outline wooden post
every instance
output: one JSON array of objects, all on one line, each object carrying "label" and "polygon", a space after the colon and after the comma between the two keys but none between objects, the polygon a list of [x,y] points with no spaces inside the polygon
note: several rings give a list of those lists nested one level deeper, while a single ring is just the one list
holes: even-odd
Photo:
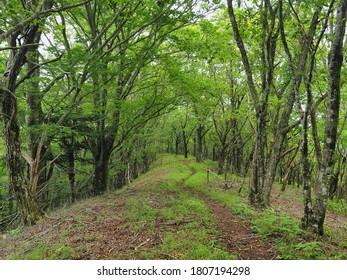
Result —
[{"label": "wooden post", "polygon": [[211,170],[207,169],[207,183],[209,183],[209,179],[210,171]]},{"label": "wooden post", "polygon": [[128,184],[131,185],[130,174],[130,165],[128,162],[127,174]]}]

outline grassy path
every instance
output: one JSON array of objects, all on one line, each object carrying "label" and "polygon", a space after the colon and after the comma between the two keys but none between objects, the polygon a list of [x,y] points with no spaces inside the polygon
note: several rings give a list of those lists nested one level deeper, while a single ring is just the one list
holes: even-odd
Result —
[{"label": "grassy path", "polygon": [[248,260],[260,260],[275,259],[276,254],[274,248],[268,240],[264,240],[256,233],[252,232],[250,224],[237,218],[231,211],[201,192],[191,191],[193,195],[203,200],[207,206],[208,206],[214,217],[215,225],[221,237],[227,245],[228,250],[231,252],[236,253],[239,259]]},{"label": "grassy path", "polygon": [[[152,170],[123,189],[111,192],[101,196],[80,201],[73,205],[65,207],[51,213],[35,226],[17,229],[0,234],[0,259],[180,259],[270,259],[274,258],[285,259],[347,259],[346,231],[339,231],[342,240],[334,239],[335,234],[319,239],[306,234],[300,229],[298,220],[272,209],[257,211],[248,206],[244,198],[248,186],[243,187],[240,195],[237,191],[244,180],[234,180],[234,187],[226,191],[216,182],[206,183],[206,164],[197,164],[192,160],[186,160],[173,156],[164,156],[153,166]],[[278,204],[285,208],[285,199]]]},{"label": "grassy path", "polygon": [[35,226],[15,230],[3,234],[0,244],[0,259],[6,259],[237,259],[238,255],[227,249],[215,226],[214,218],[206,204],[200,199],[193,196],[185,190],[176,186],[183,180],[191,176],[190,167],[170,157],[165,159],[162,163],[144,176],[121,190],[106,194],[102,196],[81,201],[69,207],[64,208],[49,214],[50,218],[46,218]]},{"label": "grassy path", "polygon": [[[212,215],[215,226],[228,251],[238,256],[238,259],[247,260],[261,260],[274,259],[276,255],[274,248],[269,241],[263,239],[256,233],[252,232],[250,224],[236,217],[231,210],[227,208],[219,202],[210,198],[209,196],[202,192],[193,189],[187,184],[187,180],[183,180],[182,183],[178,183],[176,184],[179,189],[183,187],[191,196],[199,199],[205,203]],[[196,174],[196,169],[191,168],[192,172],[190,178]],[[184,163],[188,168],[190,161],[184,161]]]}]

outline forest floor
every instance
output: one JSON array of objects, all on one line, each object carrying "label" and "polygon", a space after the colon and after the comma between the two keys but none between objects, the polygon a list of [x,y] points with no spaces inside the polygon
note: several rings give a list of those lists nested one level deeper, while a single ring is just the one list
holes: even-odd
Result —
[{"label": "forest floor", "polygon": [[347,259],[347,214],[340,209],[346,209],[345,205],[338,206],[328,211],[326,233],[322,238],[301,230],[299,226],[302,213],[302,202],[299,188],[289,187],[284,193],[275,187],[272,197],[272,208],[261,211],[250,207],[247,202],[247,183],[245,179],[233,176],[229,177],[230,187],[226,189],[219,178],[206,183],[206,168],[213,168],[213,163],[197,164],[193,161],[171,156],[162,156],[149,172],[122,189],[96,197],[82,200],[70,206],[66,206],[50,213],[35,226],[16,229],[0,234],[0,259]]}]

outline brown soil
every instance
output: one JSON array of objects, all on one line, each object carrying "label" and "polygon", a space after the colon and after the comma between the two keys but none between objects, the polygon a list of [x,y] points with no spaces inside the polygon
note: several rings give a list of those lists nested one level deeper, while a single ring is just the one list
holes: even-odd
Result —
[{"label": "brown soil", "polygon": [[231,211],[201,192],[197,192],[190,189],[189,190],[192,194],[203,200],[210,209],[215,219],[217,229],[219,230],[221,239],[227,244],[228,251],[238,254],[239,258],[243,260],[267,260],[274,259],[276,254],[274,249],[268,241],[264,241],[260,236],[252,232],[250,226],[246,221],[242,221],[236,217]]},{"label": "brown soil", "polygon": [[[142,226],[139,232],[134,232],[134,224],[125,219],[127,208],[127,199],[133,197],[139,192],[147,191],[145,185],[153,183],[148,177],[141,181],[140,186],[134,185],[130,187],[121,195],[108,194],[97,198],[86,200],[55,212],[53,217],[47,218],[35,226],[26,228],[16,235],[4,234],[2,238],[3,243],[8,245],[0,246],[0,259],[4,259],[9,255],[18,257],[40,246],[45,247],[49,244],[64,244],[75,252],[68,258],[81,259],[141,259],[148,252],[152,252],[160,247],[164,236],[169,232],[175,232],[191,220],[186,219],[179,223],[170,223],[156,219],[154,224]],[[273,259],[275,254],[272,246],[251,231],[249,224],[236,218],[229,209],[225,208],[202,193],[183,187],[183,182],[176,185],[191,195],[204,201],[209,208],[214,217],[216,226],[219,232],[218,238],[232,254],[237,254],[240,259]],[[166,207],[149,193],[150,198],[147,202],[151,207],[158,208]],[[157,250],[158,254],[150,256],[160,259],[180,259],[179,255],[162,254]],[[59,247],[47,252],[47,259],[54,255]],[[157,176],[155,180],[165,180],[165,176]],[[176,194],[168,193],[163,196],[171,196]],[[58,253],[57,258],[62,258]]]},{"label": "brown soil", "polygon": [[[271,197],[271,206],[277,211],[288,215],[292,217],[300,220],[303,216],[304,207],[303,204],[303,199],[301,193],[300,195],[301,190],[293,188],[287,188],[284,192],[279,189],[279,187],[275,187],[272,192]],[[327,211],[325,219],[325,225],[332,229],[344,229],[347,222],[347,217],[344,217],[336,213],[329,211]]]},{"label": "brown soil", "polygon": [[[18,257],[40,246],[44,246],[48,244],[63,244],[73,249],[74,254],[68,258],[83,259],[140,259],[145,258],[146,254],[150,253],[151,258],[162,259],[180,259],[179,254],[173,255],[159,253],[163,238],[168,232],[177,232],[184,224],[170,223],[156,219],[153,224],[148,225],[141,221],[137,223],[144,223],[138,232],[134,231],[134,224],[126,219],[128,198],[136,198],[137,193],[147,191],[146,185],[150,185],[157,181],[165,182],[166,178],[165,171],[160,174],[156,173],[150,177],[146,177],[129,187],[121,195],[109,194],[95,198],[85,200],[55,212],[53,217],[45,219],[37,225],[26,228],[17,234],[3,233],[0,237],[0,259],[6,259],[9,255]],[[183,181],[176,185],[191,195],[204,201],[209,208],[214,218],[219,234],[218,238],[224,243],[229,252],[238,255],[239,259],[250,260],[261,260],[272,259],[276,258],[276,252],[268,238],[264,239],[252,232],[250,224],[238,218],[227,208],[202,193],[183,186]],[[272,197],[273,208],[280,213],[284,213],[300,220],[302,213],[302,202],[296,190],[288,189],[285,194],[274,189]],[[347,223],[347,218],[328,212],[326,223],[333,228],[337,228]],[[148,191],[149,206],[156,208],[165,207],[165,201],[158,198]],[[57,251],[47,251],[47,259],[59,251],[59,247]],[[161,197],[166,197],[176,195],[171,193],[163,193]],[[181,223],[190,223],[189,218]],[[156,255],[150,252],[158,251]],[[62,257],[58,253],[57,258]]]}]

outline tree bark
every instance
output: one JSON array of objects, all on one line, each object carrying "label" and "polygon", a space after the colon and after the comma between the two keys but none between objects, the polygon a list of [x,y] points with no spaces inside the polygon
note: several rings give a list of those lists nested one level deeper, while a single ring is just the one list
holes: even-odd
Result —
[{"label": "tree bark", "polygon": [[265,151],[264,151],[266,143],[266,123],[265,116],[263,113],[259,115],[261,116],[257,116],[257,132],[252,164],[252,178],[251,189],[249,197],[251,203],[263,206],[264,205],[262,193],[263,193],[264,185],[265,163]]},{"label": "tree bark", "polygon": [[96,149],[94,152],[94,164],[93,187],[93,191],[94,195],[98,195],[103,193],[107,191],[108,187],[109,164],[114,141],[109,141],[103,138],[97,145]]},{"label": "tree bark", "polygon": [[304,208],[304,216],[302,219],[302,227],[306,229],[310,222],[310,221],[313,211],[312,207],[311,188],[311,180],[310,167],[308,157],[308,114],[307,110],[304,114],[303,118],[302,137],[301,158],[302,164],[303,182],[303,186]]},{"label": "tree bark", "polygon": [[253,77],[253,71],[250,64],[245,46],[239,31],[238,24],[234,13],[233,2],[232,0],[227,0],[229,16],[233,30],[235,40],[241,54],[242,62],[246,73],[248,85],[255,109],[256,113],[256,135],[252,167],[252,180],[249,197],[252,204],[266,205],[268,203],[262,200],[267,196],[263,196],[265,179],[265,158],[266,136],[266,120],[268,105],[268,99],[270,92],[270,87],[273,81],[274,58],[278,33],[274,28],[275,26],[275,15],[268,0],[264,1],[261,6],[262,22],[261,21],[263,35],[263,39],[261,43],[261,60],[264,67],[260,74],[262,81],[260,95],[257,91]]},{"label": "tree bark", "polygon": [[341,0],[337,7],[337,14],[335,30],[330,52],[329,54],[328,77],[328,86],[327,107],[325,119],[324,144],[322,155],[322,161],[317,180],[318,188],[318,192],[313,210],[312,219],[309,226],[313,228],[315,232],[321,235],[324,233],[324,224],[331,180],[333,173],[334,159],[337,137],[337,131],[339,119],[340,101],[340,83],[341,71],[343,60],[343,54],[344,36],[346,27],[347,5],[347,0]]},{"label": "tree bark", "polygon": [[36,194],[33,190],[29,188],[28,183],[24,177],[24,161],[22,155],[20,139],[20,128],[18,124],[17,117],[18,110],[16,97],[2,88],[0,90],[0,94],[2,99],[1,108],[4,130],[4,134],[6,149],[6,159],[9,176],[9,181],[10,187],[18,203],[21,213],[22,219],[25,225],[33,225],[42,215],[42,213],[36,199]]},{"label": "tree bark", "polygon": [[188,158],[188,138],[186,134],[185,128],[182,128],[182,130],[183,150],[184,158]]},{"label": "tree bark", "polygon": [[283,44],[284,44],[290,65],[293,80],[291,89],[278,125],[274,124],[276,126],[274,138],[274,141],[271,146],[271,150],[268,161],[266,165],[266,171],[262,201],[266,206],[270,204],[270,196],[273,184],[276,176],[276,172],[285,139],[288,132],[289,122],[293,107],[301,85],[307,62],[308,53],[312,43],[318,21],[318,12],[315,12],[311,22],[309,30],[303,42],[298,65],[294,65],[292,57],[287,46],[287,45],[284,33],[284,27],[282,9],[282,1],[280,1],[279,12],[279,22]]},{"label": "tree bark", "polygon": [[68,168],[68,176],[70,184],[71,196],[71,202],[73,203],[76,201],[78,193],[77,194],[76,183],[75,163],[75,149],[74,145],[75,141],[74,136],[71,136],[70,139],[71,142],[67,145],[65,145],[67,148]]},{"label": "tree bark", "polygon": [[[40,91],[40,86],[39,82],[40,72],[39,68],[33,71],[39,63],[39,56],[38,45],[31,48],[28,52],[27,72],[31,73],[31,78],[28,82],[26,94],[26,103],[27,107],[26,112],[26,124],[28,128],[28,147],[31,159],[35,164],[35,166],[30,166],[30,170],[34,168],[37,170],[31,170],[28,175],[29,182],[30,182],[40,195],[38,197],[40,204],[44,205],[47,203],[48,195],[47,181],[49,180],[46,169],[48,162],[47,153],[48,155],[49,145],[46,141],[46,135],[39,127],[43,122],[42,98],[43,97]],[[41,36],[41,30],[35,36],[34,43],[39,43]]]},{"label": "tree bark", "polygon": [[175,137],[175,154],[178,155],[179,153],[179,148],[180,138],[178,134],[176,134]]},{"label": "tree bark", "polygon": [[199,124],[196,131],[197,132],[196,143],[196,161],[197,163],[201,163],[202,162],[203,144],[204,131],[205,129],[204,125],[200,124]]},{"label": "tree bark", "polygon": [[[8,44],[12,47],[7,64],[7,69],[4,77],[0,79],[1,112],[4,130],[4,137],[6,148],[6,160],[9,176],[10,187],[18,203],[21,213],[22,219],[25,225],[32,225],[42,216],[42,212],[37,202],[37,198],[36,185],[26,180],[24,176],[24,168],[25,164],[22,155],[21,144],[20,127],[18,123],[18,109],[17,98],[14,93],[17,87],[17,79],[22,68],[26,61],[26,56],[29,50],[28,45],[32,44],[34,41],[39,29],[39,25],[29,25],[25,27],[26,33],[24,37],[23,47],[17,49],[17,40],[21,35],[20,31],[12,34],[8,37]],[[31,169],[37,173],[37,168]],[[32,165],[36,164],[33,160]]]}]

